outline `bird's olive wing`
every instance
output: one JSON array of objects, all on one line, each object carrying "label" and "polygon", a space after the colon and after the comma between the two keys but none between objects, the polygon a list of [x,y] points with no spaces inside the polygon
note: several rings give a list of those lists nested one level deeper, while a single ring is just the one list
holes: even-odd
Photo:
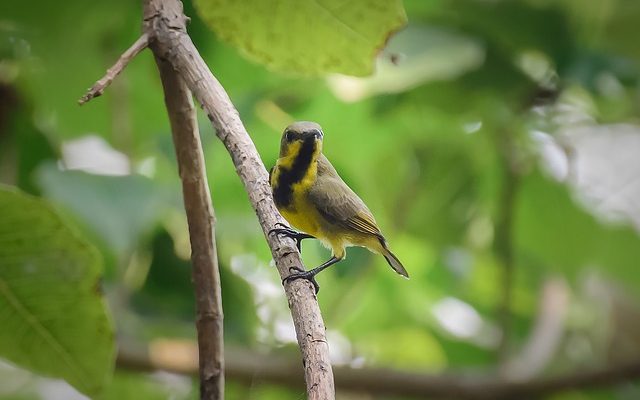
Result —
[{"label": "bird's olive wing", "polygon": [[362,233],[380,236],[381,234],[373,216],[365,204],[339,177],[319,177],[317,181],[310,190],[308,194],[310,200],[315,206],[319,212],[329,223],[337,225],[347,230],[355,230]]}]

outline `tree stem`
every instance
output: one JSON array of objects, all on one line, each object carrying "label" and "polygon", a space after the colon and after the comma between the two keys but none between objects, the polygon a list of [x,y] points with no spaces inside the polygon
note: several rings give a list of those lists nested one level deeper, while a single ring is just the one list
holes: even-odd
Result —
[{"label": "tree stem", "polygon": [[196,307],[196,325],[198,337],[200,384],[201,400],[219,400],[224,399],[223,317],[220,280],[215,240],[215,217],[207,180],[204,159],[196,117],[196,113],[190,93],[184,82],[167,62],[156,57],[165,96],[165,102],[169,116],[182,186],[184,202],[190,234],[193,283],[195,287]]}]

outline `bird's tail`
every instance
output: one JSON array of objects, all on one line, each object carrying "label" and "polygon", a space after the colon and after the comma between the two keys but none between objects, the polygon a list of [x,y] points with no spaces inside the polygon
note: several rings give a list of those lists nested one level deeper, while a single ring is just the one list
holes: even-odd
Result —
[{"label": "bird's tail", "polygon": [[384,239],[381,239],[380,242],[382,246],[382,251],[381,253],[385,258],[394,271],[408,279],[409,277],[408,273],[400,261],[388,248]]}]

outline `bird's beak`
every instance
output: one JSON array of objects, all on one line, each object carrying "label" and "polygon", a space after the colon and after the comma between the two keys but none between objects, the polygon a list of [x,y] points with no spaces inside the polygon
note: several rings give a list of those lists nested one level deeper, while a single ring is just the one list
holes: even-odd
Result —
[{"label": "bird's beak", "polygon": [[309,131],[304,133],[303,136],[305,139],[308,138],[312,138],[318,140],[322,140],[323,136],[323,135],[321,131],[313,130],[314,131]]}]

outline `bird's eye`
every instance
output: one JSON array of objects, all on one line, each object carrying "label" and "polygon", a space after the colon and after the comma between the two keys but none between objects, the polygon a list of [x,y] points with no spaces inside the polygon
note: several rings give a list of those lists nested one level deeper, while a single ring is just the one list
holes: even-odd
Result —
[{"label": "bird's eye", "polygon": [[286,137],[286,141],[290,142],[293,141],[293,135],[291,131],[287,131],[286,134],[285,139]]}]

